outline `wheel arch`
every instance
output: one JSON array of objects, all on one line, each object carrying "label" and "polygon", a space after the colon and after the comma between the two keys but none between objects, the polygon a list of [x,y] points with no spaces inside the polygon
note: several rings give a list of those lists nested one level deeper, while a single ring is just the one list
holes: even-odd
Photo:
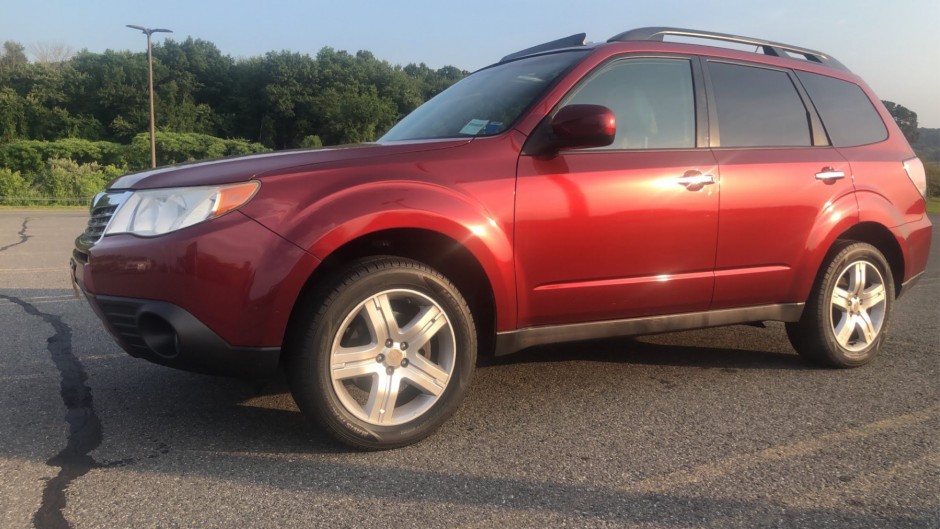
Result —
[{"label": "wheel arch", "polygon": [[823,266],[832,254],[834,248],[846,241],[864,242],[872,245],[883,254],[891,269],[891,274],[897,298],[900,294],[905,277],[907,260],[899,236],[882,222],[871,220],[865,220],[858,210],[854,200],[847,200],[853,195],[847,195],[845,200],[836,202],[830,212],[825,218],[834,220],[834,222],[818,222],[810,237],[807,246],[808,251],[800,266],[801,272],[795,277],[804,278],[798,284],[795,291],[795,299],[805,301],[817,283]]},{"label": "wheel arch", "polygon": [[900,296],[901,288],[905,275],[905,260],[901,247],[893,233],[883,225],[875,222],[861,222],[854,225],[839,235],[834,244],[843,241],[851,241],[864,242],[872,245],[882,253],[890,266],[892,278],[895,286],[895,297]]},{"label": "wheel arch", "polygon": [[352,262],[375,256],[393,256],[411,259],[425,264],[439,271],[453,283],[465,298],[473,314],[478,336],[479,352],[487,355],[495,348],[495,338],[498,326],[497,296],[488,273],[476,255],[454,238],[437,231],[425,228],[405,227],[381,229],[364,233],[332,249],[308,278],[297,297],[288,326],[287,335],[292,335],[291,327],[301,324],[294,319],[303,300],[309,296],[316,296],[320,287],[328,284]]}]

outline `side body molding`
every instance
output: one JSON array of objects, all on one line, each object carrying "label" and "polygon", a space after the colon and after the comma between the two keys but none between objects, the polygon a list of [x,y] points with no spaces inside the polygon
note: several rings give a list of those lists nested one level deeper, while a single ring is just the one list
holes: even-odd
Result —
[{"label": "side body molding", "polygon": [[792,303],[688,313],[607,321],[534,327],[498,333],[495,354],[499,356],[509,354],[531,347],[546,344],[649,334],[654,334],[771,320],[790,322],[798,321],[802,314],[804,303]]}]

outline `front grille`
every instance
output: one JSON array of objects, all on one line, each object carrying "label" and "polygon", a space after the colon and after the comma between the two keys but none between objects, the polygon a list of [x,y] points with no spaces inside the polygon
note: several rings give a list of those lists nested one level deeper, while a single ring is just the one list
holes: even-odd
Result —
[{"label": "front grille", "polygon": [[110,220],[118,206],[111,206],[94,208],[91,213],[87,228],[83,234],[83,241],[92,244],[98,241],[101,237]]},{"label": "front grille", "polygon": [[95,197],[92,204],[87,228],[79,238],[78,245],[87,249],[99,241],[103,235],[105,230],[118,208],[126,199],[130,194],[130,192],[104,192]]}]

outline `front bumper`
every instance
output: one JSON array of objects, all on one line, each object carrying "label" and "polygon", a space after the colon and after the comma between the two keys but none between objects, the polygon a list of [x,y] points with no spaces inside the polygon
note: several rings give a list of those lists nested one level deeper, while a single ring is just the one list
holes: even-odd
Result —
[{"label": "front bumper", "polygon": [[280,347],[239,347],[230,345],[189,312],[173,304],[166,302],[109,296],[95,296],[83,291],[88,301],[116,342],[129,354],[158,364],[193,372],[243,378],[257,378],[271,375],[277,368],[281,351]]},{"label": "front bumper", "polygon": [[277,366],[288,320],[300,291],[319,261],[306,252],[238,212],[156,238],[144,238],[126,234],[105,237],[87,249],[78,244],[71,262],[73,280],[119,345],[131,355],[163,365],[196,372],[242,377],[262,377],[271,374]]}]

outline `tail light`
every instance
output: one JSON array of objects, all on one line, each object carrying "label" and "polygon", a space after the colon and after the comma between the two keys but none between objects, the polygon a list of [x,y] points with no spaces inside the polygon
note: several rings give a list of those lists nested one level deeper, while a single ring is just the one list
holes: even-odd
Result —
[{"label": "tail light", "polygon": [[927,185],[925,168],[922,162],[919,158],[916,157],[905,160],[903,166],[909,178],[921,194],[922,196],[926,197],[927,191]]}]

